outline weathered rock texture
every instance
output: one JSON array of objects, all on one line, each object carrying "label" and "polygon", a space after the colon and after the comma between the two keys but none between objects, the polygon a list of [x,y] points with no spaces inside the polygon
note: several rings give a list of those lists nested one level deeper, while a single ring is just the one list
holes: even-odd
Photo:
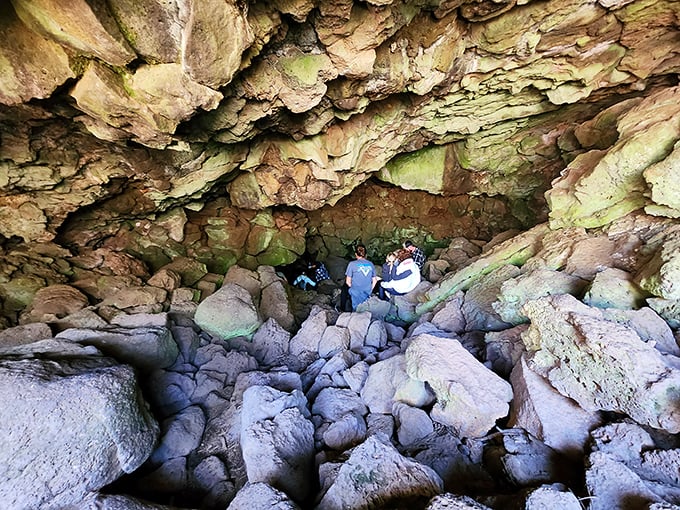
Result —
[{"label": "weathered rock texture", "polygon": [[631,1],[409,2],[182,2],[130,1],[57,3],[15,0],[2,6],[0,105],[0,237],[28,242],[53,240],[78,252],[103,246],[132,254],[156,269],[181,254],[223,270],[237,262],[245,267],[292,262],[304,252],[306,235],[321,255],[343,251],[356,240],[373,241],[380,256],[396,238],[413,237],[432,248],[458,235],[486,239],[507,228],[532,226],[550,216],[550,226],[601,226],[634,209],[677,218],[678,95],[677,1]]},{"label": "weathered rock texture", "polygon": [[[332,0],[85,1],[13,0],[0,5],[0,320],[1,366],[7,368],[3,433],[9,435],[0,490],[12,508],[81,505],[112,508],[159,508],[133,499],[138,495],[211,509],[267,505],[283,508],[401,507],[438,507],[551,508],[573,507],[577,495],[591,510],[634,501],[657,506],[680,504],[677,476],[680,294],[679,232],[680,88],[679,2],[671,0]],[[372,298],[351,314],[334,308],[351,246],[362,240],[376,263],[405,238],[414,239],[430,255],[417,290],[387,302]],[[87,372],[127,374],[124,393],[105,381],[94,391],[74,383],[72,394],[49,385],[99,349],[117,361]],[[332,278],[314,294],[293,289],[274,269],[302,258],[307,250],[327,262]],[[160,426],[160,441],[151,453],[156,424],[141,411],[128,363],[134,365]],[[45,387],[57,418],[21,395]],[[121,488],[120,499],[96,491],[143,463]],[[109,435],[84,431],[85,446],[69,434],[108,419]],[[77,458],[61,455],[40,471],[35,460],[56,446]],[[23,385],[13,384],[22,372],[28,365],[36,368]],[[443,492],[479,495],[480,501],[444,497]],[[637,433],[638,454],[622,454]],[[99,411],[80,407],[99,395]],[[29,424],[14,408],[41,417]]]}]

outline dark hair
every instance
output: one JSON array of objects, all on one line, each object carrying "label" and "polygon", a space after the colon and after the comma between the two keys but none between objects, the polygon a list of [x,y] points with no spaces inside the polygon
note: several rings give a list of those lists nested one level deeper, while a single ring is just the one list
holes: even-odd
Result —
[{"label": "dark hair", "polygon": [[410,240],[405,240],[403,243],[403,248],[405,248],[405,249],[410,247],[414,245],[413,244]]},{"label": "dark hair", "polygon": [[355,255],[359,256],[360,257],[365,257],[366,255],[366,249],[364,245],[357,245],[355,251]]}]

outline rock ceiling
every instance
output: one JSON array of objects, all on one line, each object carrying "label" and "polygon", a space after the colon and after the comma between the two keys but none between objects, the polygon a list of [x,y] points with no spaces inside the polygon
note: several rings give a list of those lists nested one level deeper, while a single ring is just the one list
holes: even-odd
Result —
[{"label": "rock ceiling", "polygon": [[[407,203],[398,190],[421,193],[428,209],[417,214],[495,221],[496,230],[535,224],[549,217],[552,226],[598,227],[635,209],[670,217],[679,216],[680,102],[677,75],[680,65],[680,3],[670,0],[481,0],[347,1],[278,0],[265,2],[125,0],[56,2],[49,0],[14,0],[0,4],[0,172],[0,239],[39,242],[57,241],[66,246],[133,246],[148,259],[154,230],[162,229],[158,249],[169,259],[180,244],[184,253],[203,231],[200,249],[219,250],[232,262],[256,258],[259,263],[288,260],[304,251],[304,236],[334,215],[324,212],[365,183],[387,183],[374,192],[387,203]],[[336,235],[352,239],[350,229],[336,228]]]}]

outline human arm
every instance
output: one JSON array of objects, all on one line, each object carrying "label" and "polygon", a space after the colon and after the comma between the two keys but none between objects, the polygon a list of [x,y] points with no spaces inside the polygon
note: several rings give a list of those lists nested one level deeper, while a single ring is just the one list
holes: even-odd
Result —
[{"label": "human arm", "polygon": [[351,287],[352,280],[351,276],[346,276],[345,282],[348,287]]},{"label": "human arm", "polygon": [[402,280],[407,278],[412,274],[412,270],[411,269],[407,269],[402,272],[395,274],[392,278],[392,280]]}]

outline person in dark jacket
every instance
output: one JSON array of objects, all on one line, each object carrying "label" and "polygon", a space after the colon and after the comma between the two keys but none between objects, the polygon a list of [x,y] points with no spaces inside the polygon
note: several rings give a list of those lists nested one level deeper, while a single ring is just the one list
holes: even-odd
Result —
[{"label": "person in dark jacket", "polygon": [[392,280],[396,274],[398,263],[397,256],[397,252],[389,252],[386,257],[386,262],[383,264],[382,269],[381,282],[379,282],[377,286],[378,294],[379,298],[383,300],[388,300],[385,290],[382,285],[383,282],[388,282]]}]

